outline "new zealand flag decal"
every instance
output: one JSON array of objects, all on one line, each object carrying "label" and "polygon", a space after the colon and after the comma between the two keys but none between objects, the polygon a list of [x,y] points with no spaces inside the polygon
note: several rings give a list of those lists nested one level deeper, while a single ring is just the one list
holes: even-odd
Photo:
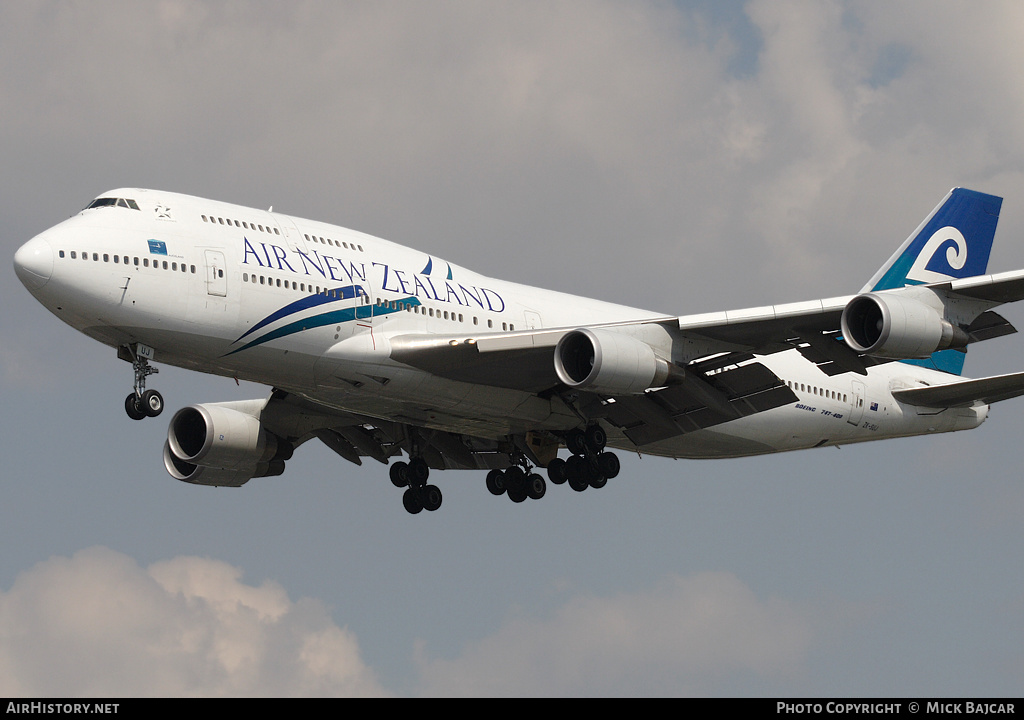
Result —
[{"label": "new zealand flag decal", "polygon": [[152,239],[148,240],[149,250],[151,254],[163,255],[165,256],[168,254],[166,244],[165,242]]},{"label": "new zealand flag decal", "polygon": [[870,409],[873,411],[877,411],[878,409],[878,403],[873,401],[870,405]]}]

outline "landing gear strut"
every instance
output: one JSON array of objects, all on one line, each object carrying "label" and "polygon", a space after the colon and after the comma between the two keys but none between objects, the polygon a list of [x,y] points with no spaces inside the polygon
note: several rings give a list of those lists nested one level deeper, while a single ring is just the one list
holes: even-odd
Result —
[{"label": "landing gear strut", "polygon": [[142,353],[143,346],[135,346],[130,345],[119,348],[119,357],[131,361],[133,366],[134,374],[133,392],[125,398],[125,409],[128,416],[134,420],[140,420],[146,417],[156,417],[164,410],[164,401],[161,394],[155,390],[145,390],[146,379],[149,375],[158,373],[159,369],[150,366],[148,359]]},{"label": "landing gear strut", "polygon": [[430,472],[426,462],[422,457],[413,457],[409,463],[402,461],[392,464],[389,470],[390,479],[395,486],[401,488],[407,488],[403,496],[403,505],[409,514],[417,514],[423,510],[434,511],[440,507],[443,499],[440,489],[433,485],[427,484]]}]

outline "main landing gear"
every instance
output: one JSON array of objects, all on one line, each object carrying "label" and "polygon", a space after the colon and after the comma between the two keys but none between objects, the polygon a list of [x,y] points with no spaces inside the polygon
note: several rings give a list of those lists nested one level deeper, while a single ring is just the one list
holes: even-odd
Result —
[{"label": "main landing gear", "polygon": [[[620,473],[620,462],[615,454],[605,450],[607,439],[606,431],[597,423],[584,429],[574,429],[565,435],[565,442],[572,455],[565,460],[554,458],[547,466],[548,479],[558,485],[566,483],[575,491],[582,492],[589,487],[600,488]],[[486,488],[494,496],[507,495],[514,503],[521,503],[528,499],[540,499],[546,495],[547,483],[522,452],[515,450],[509,454],[511,466],[505,469],[491,469],[486,476]],[[403,505],[410,514],[416,514],[424,510],[433,511],[438,509],[442,502],[441,490],[428,482],[430,470],[423,457],[413,456],[408,462],[400,461],[393,463],[389,469],[390,479],[397,488],[404,488]]]},{"label": "main landing gear", "polygon": [[549,463],[547,468],[549,479],[556,484],[568,483],[573,490],[581,492],[589,487],[598,488],[604,487],[609,479],[616,477],[620,470],[620,461],[614,453],[604,450],[608,437],[600,425],[595,424],[587,427],[585,431],[577,429],[571,431],[565,436],[566,444],[572,455],[565,460],[556,458]]},{"label": "main landing gear", "polygon": [[403,496],[403,505],[410,514],[417,514],[423,510],[434,511],[442,505],[442,495],[440,489],[433,485],[427,484],[430,470],[425,460],[421,457],[413,457],[408,463],[401,461],[393,463],[390,467],[389,472],[392,483],[399,488],[407,488]]},{"label": "main landing gear", "polygon": [[486,475],[486,487],[495,496],[507,494],[510,500],[516,503],[524,502],[527,498],[534,499],[541,499],[546,493],[547,485],[542,476],[534,472],[532,467],[523,456],[514,459],[515,464],[505,470],[493,469]]},{"label": "main landing gear", "polygon": [[159,369],[150,366],[147,358],[141,354],[142,346],[122,346],[119,350],[119,357],[132,361],[134,373],[134,380],[133,391],[125,399],[125,411],[132,420],[140,420],[146,417],[155,417],[161,414],[164,408],[164,400],[158,391],[145,389],[146,379],[149,375],[158,373]]}]

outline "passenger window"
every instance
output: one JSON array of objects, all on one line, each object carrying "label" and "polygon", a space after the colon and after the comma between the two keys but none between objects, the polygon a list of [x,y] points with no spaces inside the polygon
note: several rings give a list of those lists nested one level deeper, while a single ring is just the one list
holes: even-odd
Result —
[{"label": "passenger window", "polygon": [[77,256],[76,251],[71,251],[70,254],[70,258],[73,259],[77,259]]}]

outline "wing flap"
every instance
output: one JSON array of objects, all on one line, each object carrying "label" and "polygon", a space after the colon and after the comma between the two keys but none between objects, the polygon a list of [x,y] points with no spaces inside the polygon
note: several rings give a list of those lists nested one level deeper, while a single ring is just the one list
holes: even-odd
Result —
[{"label": "wing flap", "polygon": [[990,404],[1024,395],[1024,372],[962,381],[944,385],[896,390],[892,394],[899,401],[907,404],[924,407],[939,408],[963,407],[979,404]]},{"label": "wing flap", "polygon": [[798,398],[787,385],[765,366],[759,363],[750,363],[704,376],[688,372],[688,379],[681,384],[659,389],[642,394],[598,399],[584,407],[584,412],[595,418],[602,418],[619,428],[638,447],[679,435],[706,428],[796,402]]}]

